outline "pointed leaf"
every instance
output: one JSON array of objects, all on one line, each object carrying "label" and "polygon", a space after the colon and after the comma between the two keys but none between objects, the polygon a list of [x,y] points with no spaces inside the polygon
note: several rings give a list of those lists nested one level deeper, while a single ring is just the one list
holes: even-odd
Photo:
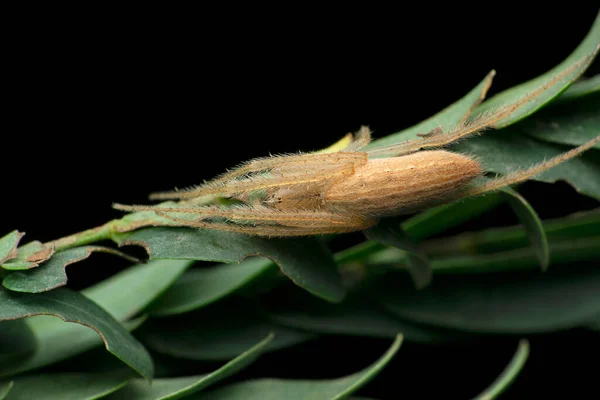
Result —
[{"label": "pointed leaf", "polygon": [[421,251],[411,238],[407,236],[396,219],[392,218],[383,219],[375,226],[363,232],[366,237],[371,240],[406,251],[406,260],[408,272],[410,273],[417,289],[421,289],[427,286],[431,282],[432,276],[432,269],[426,254]]},{"label": "pointed leaf", "polygon": [[373,300],[371,294],[360,292],[347,297],[342,303],[333,304],[287,287],[282,287],[261,302],[269,320],[277,324],[291,328],[314,333],[389,338],[395,337],[400,332],[406,340],[417,342],[441,342],[462,338],[466,335],[416,324],[399,319],[386,312]]},{"label": "pointed leaf", "polygon": [[2,264],[6,261],[16,257],[17,255],[17,246],[21,239],[24,235],[24,233],[15,230],[1,238],[0,239],[0,264]]},{"label": "pointed leaf", "polygon": [[205,389],[210,386],[226,378],[235,374],[255,361],[261,354],[267,344],[273,339],[274,335],[270,334],[264,339],[223,366],[211,373],[203,375],[160,379],[156,379],[151,382],[140,379],[134,379],[129,382],[126,387],[108,398],[110,400],[124,399],[149,400],[161,400],[182,398]]},{"label": "pointed leaf", "polygon": [[14,386],[10,394],[9,400],[53,400],[57,399],[66,400],[99,399],[123,387],[128,381],[130,377],[113,374],[60,373],[49,373],[45,374],[34,375],[16,378]]},{"label": "pointed leaf", "polygon": [[14,272],[3,279],[3,286],[7,289],[20,292],[37,293],[52,290],[67,284],[67,277],[65,269],[67,266],[86,259],[90,256],[92,252],[103,252],[112,254],[123,257],[127,259],[134,260],[123,253],[113,249],[97,246],[86,246],[66,250],[56,254],[49,260],[45,262],[37,268],[20,272]]},{"label": "pointed leaf", "polygon": [[326,399],[337,400],[345,398],[357,391],[369,382],[387,365],[397,352],[402,342],[402,336],[398,335],[393,344],[383,356],[368,368],[354,374],[340,378],[325,380],[297,380],[275,379],[257,379],[232,384],[210,391],[203,395],[202,399],[213,400],[218,400],[222,399],[233,400],[241,399],[246,400],[259,400],[284,399],[288,400],[303,399]]},{"label": "pointed leaf", "polygon": [[600,315],[600,270],[596,268],[560,269],[554,268],[544,273],[526,271],[517,273],[487,274],[472,276],[440,276],[427,288],[420,291],[412,290],[402,276],[397,274],[389,274],[380,283],[383,305],[392,313],[403,319],[434,326],[480,333],[513,333],[517,334],[547,332],[552,332],[582,325]]},{"label": "pointed leaf", "polygon": [[238,264],[223,264],[209,268],[196,269],[188,271],[177,281],[146,310],[153,316],[166,316],[184,313],[209,305],[235,292],[261,278],[274,272],[276,266],[269,260],[262,258],[248,258]]},{"label": "pointed leaf", "polygon": [[39,294],[18,293],[0,289],[0,320],[13,320],[38,315],[50,315],[58,317],[67,322],[75,322],[94,329],[104,342],[107,350],[113,354],[146,378],[151,378],[153,371],[152,359],[143,346],[138,342],[109,314],[103,309],[80,294],[65,288]]},{"label": "pointed leaf", "polygon": [[491,71],[478,85],[462,98],[453,104],[426,120],[410,128],[373,141],[366,149],[382,147],[408,140],[417,138],[419,134],[425,134],[438,127],[446,127],[455,125],[459,123],[482,101],[491,85],[495,71]]},{"label": "pointed leaf", "polygon": [[525,229],[526,234],[532,244],[538,258],[542,271],[547,270],[550,261],[549,246],[545,231],[542,222],[535,211],[527,201],[519,194],[511,188],[502,188],[501,193],[506,196],[508,202]]},{"label": "pointed leaf", "polygon": [[45,246],[39,241],[32,241],[18,248],[18,252],[16,258],[7,261],[2,264],[2,268],[9,270],[25,270],[37,267],[38,265],[47,260],[54,254],[54,248]]},{"label": "pointed leaf", "polygon": [[8,381],[4,382],[0,382],[0,400],[2,400],[6,399],[14,384],[14,382],[12,381]]},{"label": "pointed leaf", "polygon": [[[123,321],[133,316],[145,307],[179,277],[193,262],[177,260],[159,260],[134,266],[115,275],[110,278],[82,291],[82,294],[100,306],[119,321]],[[30,317],[24,320],[33,332],[38,345],[36,351],[32,356],[22,360],[18,365],[10,365],[0,366],[0,376],[13,374],[34,369],[60,361],[101,345],[102,341],[94,331],[78,324],[67,324],[54,317],[41,315]],[[127,329],[134,329],[137,325],[136,321],[125,324]]]},{"label": "pointed leaf", "polygon": [[[577,146],[584,144],[600,134],[600,114],[598,110],[600,102],[600,94],[596,94],[585,98],[562,105],[549,108],[544,110],[532,117],[525,120],[518,124],[520,131],[539,140],[553,143]],[[600,150],[600,142],[593,147]]]},{"label": "pointed leaf", "polygon": [[313,339],[316,335],[302,332],[275,325],[267,321],[258,314],[256,307],[250,299],[236,298],[229,298],[222,301],[192,313],[188,313],[181,316],[151,319],[136,332],[139,338],[150,348],[160,353],[185,359],[196,360],[228,360],[238,355],[271,332],[275,334],[274,338],[266,347],[265,351],[273,351],[292,346]]},{"label": "pointed leaf", "polygon": [[[590,65],[600,48],[600,12],[587,35],[575,50],[561,63],[545,73],[529,81],[501,92],[486,101],[475,110],[474,115],[490,110],[511,105],[516,103],[528,95],[535,94],[534,96],[508,116],[499,121],[495,126],[503,127],[513,124],[533,113],[567,89]],[[550,86],[540,90],[549,82]],[[556,81],[556,77],[562,77]]]},{"label": "pointed leaf", "polygon": [[493,383],[475,398],[477,400],[491,400],[496,398],[506,390],[514,381],[522,370],[529,356],[529,342],[523,338],[519,343],[518,347],[513,357],[504,370]]},{"label": "pointed leaf", "polygon": [[346,293],[335,264],[331,255],[323,245],[314,237],[286,239],[270,239],[214,230],[165,227],[157,228],[147,228],[129,233],[115,235],[114,239],[121,245],[134,244],[144,246],[152,259],[186,259],[225,262],[230,263],[239,262],[250,255],[259,255],[273,260],[293,282],[315,295],[333,302],[340,302]]}]

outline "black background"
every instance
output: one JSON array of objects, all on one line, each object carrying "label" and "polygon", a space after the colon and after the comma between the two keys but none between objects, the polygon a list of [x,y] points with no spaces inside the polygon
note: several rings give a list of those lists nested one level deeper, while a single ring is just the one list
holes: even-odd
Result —
[{"label": "black background", "polygon": [[[0,211],[3,234],[15,229],[27,232],[26,239],[46,241],[95,226],[122,214],[111,209],[111,202],[145,203],[150,192],[197,184],[244,160],[257,156],[323,148],[364,123],[373,128],[375,137],[383,137],[421,121],[463,96],[492,69],[498,71],[490,95],[539,75],[565,59],[585,36],[599,11],[597,5],[571,2],[544,12],[497,4],[497,8],[443,9],[428,3],[420,9],[398,5],[397,10],[347,10],[252,8],[177,10],[31,10],[15,13],[4,51],[4,105],[2,137],[3,190]],[[493,380],[513,354],[515,338],[499,341],[494,347],[475,343],[465,347],[405,345],[391,365],[360,393],[384,399],[397,398],[412,391],[468,399]],[[583,332],[571,332],[532,338],[532,354],[526,370],[506,395],[507,399],[565,391],[572,395],[596,388],[593,363],[599,358],[598,336]],[[262,371],[293,377],[332,377],[358,370],[374,360],[388,345],[388,341],[331,338],[282,356],[268,355]],[[544,219],[599,205],[596,201],[579,196],[566,184],[527,183],[522,190]],[[81,288],[126,266],[112,257],[99,255],[69,270],[71,287]],[[488,216],[461,229],[513,223],[510,216],[499,220]],[[586,75],[590,76],[600,71],[596,61]],[[340,364],[340,356],[353,360]],[[313,365],[307,374],[306,362]]]}]

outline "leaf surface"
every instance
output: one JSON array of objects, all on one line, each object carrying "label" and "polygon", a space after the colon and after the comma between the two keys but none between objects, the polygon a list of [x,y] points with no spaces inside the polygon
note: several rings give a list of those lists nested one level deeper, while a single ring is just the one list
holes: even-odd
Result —
[{"label": "leaf surface", "polygon": [[6,261],[16,257],[18,252],[17,247],[21,239],[24,235],[24,233],[15,230],[4,236],[0,240],[0,264],[2,264]]}]

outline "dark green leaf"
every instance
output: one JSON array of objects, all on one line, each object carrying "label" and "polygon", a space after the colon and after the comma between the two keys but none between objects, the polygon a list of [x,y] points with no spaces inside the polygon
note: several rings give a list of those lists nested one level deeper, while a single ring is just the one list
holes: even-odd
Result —
[{"label": "dark green leaf", "polygon": [[6,261],[16,257],[17,255],[17,247],[19,242],[24,235],[24,233],[15,230],[8,234],[0,238],[0,264],[2,264]]},{"label": "dark green leaf", "polygon": [[[86,326],[95,330],[104,342],[107,350],[113,354],[146,378],[151,378],[153,369],[152,359],[143,346],[138,342],[109,314],[95,303],[78,293],[65,288],[39,294],[18,293],[0,289],[0,320],[11,320],[40,315],[50,315],[58,317],[67,322],[75,322]],[[11,373],[11,369],[3,373]]]},{"label": "dark green leaf", "polygon": [[10,393],[9,400],[53,400],[57,399],[66,400],[73,400],[96,399],[103,397],[123,387],[128,382],[129,377],[113,374],[57,373],[49,373],[15,378],[15,385]]},{"label": "dark green leaf", "polygon": [[22,357],[35,351],[37,345],[35,337],[33,333],[23,320],[12,320],[8,321],[0,321],[0,365],[10,363],[12,359]]},{"label": "dark green leaf", "polygon": [[[123,321],[131,317],[147,306],[150,302],[172,284],[193,262],[184,260],[158,260],[134,266],[115,275],[83,291],[82,294],[99,305],[119,321]],[[60,361],[101,345],[102,343],[96,332],[78,324],[67,324],[56,318],[42,315],[30,317],[25,320],[26,324],[32,329],[37,342],[37,348],[34,354],[17,365],[12,365],[8,368],[0,368],[0,374],[12,374],[33,369]],[[140,319],[123,324],[128,330],[134,329],[141,320]]]},{"label": "dark green leaf", "polygon": [[396,318],[383,310],[373,299],[373,293],[354,293],[350,295],[340,304],[331,304],[302,292],[286,287],[281,287],[263,300],[262,305],[269,319],[275,323],[291,328],[313,333],[392,338],[401,332],[405,340],[419,342],[440,342],[462,338],[464,335],[440,329],[423,326]]},{"label": "dark green leaf", "polygon": [[273,338],[272,333],[269,336],[212,373],[196,376],[191,376],[162,379],[156,379],[151,382],[140,379],[134,379],[130,381],[126,387],[109,397],[110,400],[124,399],[149,400],[176,399],[184,397],[200,391],[226,378],[235,374],[255,361],[260,355],[264,349]]},{"label": "dark green leaf", "polygon": [[206,306],[231,294],[276,270],[276,266],[269,260],[259,257],[246,259],[239,264],[223,264],[209,268],[194,269],[187,272],[177,281],[146,310],[153,316],[165,316],[179,314]]},{"label": "dark green leaf", "polygon": [[331,255],[323,245],[314,237],[286,239],[270,239],[214,230],[166,227],[157,228],[147,228],[129,233],[116,235],[115,239],[121,244],[136,244],[144,246],[152,259],[187,259],[233,263],[238,262],[251,255],[260,255],[273,260],[294,283],[310,292],[331,302],[340,302],[345,294],[345,290]]},{"label": "dark green leaf", "polygon": [[15,291],[33,293],[38,293],[55,289],[67,284],[67,275],[65,269],[67,266],[88,258],[92,252],[103,252],[112,254],[127,258],[129,257],[118,251],[109,248],[97,246],[85,246],[66,250],[55,254],[52,258],[36,268],[20,272],[14,272],[3,279],[3,286],[10,290]]},{"label": "dark green leaf", "polygon": [[359,372],[342,378],[326,380],[301,380],[263,379],[251,380],[232,384],[202,394],[202,399],[213,400],[218,400],[222,399],[233,400],[241,399],[246,400],[259,400],[284,399],[289,400],[302,399],[337,400],[345,398],[358,390],[370,381],[385,367],[398,351],[403,338],[399,335],[390,348],[382,357],[369,367]]},{"label": "dark green leaf", "polygon": [[600,92],[600,75],[596,75],[588,78],[586,77],[581,77],[572,85],[557,98],[555,100],[551,105],[557,104],[561,104],[565,103],[596,93]]},{"label": "dark green leaf", "polygon": [[427,133],[440,126],[445,127],[455,125],[459,123],[482,101],[491,84],[496,71],[491,71],[478,85],[462,98],[430,118],[410,128],[373,141],[366,149],[386,146],[410,139],[416,139],[418,134],[422,134]]},{"label": "dark green leaf", "polygon": [[542,222],[535,211],[527,201],[519,194],[511,188],[504,188],[500,191],[505,197],[521,223],[524,227],[527,236],[532,244],[539,261],[542,271],[547,270],[550,261],[549,246],[545,231],[543,227]]},{"label": "dark green leaf", "polygon": [[313,339],[316,335],[281,327],[267,321],[259,315],[255,305],[250,299],[236,298],[228,298],[224,300],[195,312],[185,314],[180,316],[151,319],[138,330],[137,334],[148,347],[160,353],[181,358],[195,360],[227,360],[235,357],[263,338],[271,332],[275,333],[275,338],[266,347],[265,351],[273,351],[288,347]]},{"label": "dark green leaf", "polygon": [[[534,116],[523,121],[517,125],[521,132],[540,140],[553,143],[577,146],[584,144],[600,134],[600,112],[598,112],[600,101],[600,94],[596,94],[589,97],[558,106],[553,107],[543,110]],[[600,142],[593,147],[600,150]]]},{"label": "dark green leaf", "polygon": [[7,381],[5,382],[0,382],[0,400],[4,400],[7,396],[11,390],[15,382],[11,381]]},{"label": "dark green leaf", "polygon": [[556,331],[582,325],[600,315],[600,270],[592,268],[588,269],[581,267],[576,269],[568,268],[554,268],[544,273],[527,271],[517,273],[485,274],[474,276],[453,275],[449,276],[438,276],[428,288],[418,291],[411,289],[401,274],[388,274],[380,283],[383,305],[391,312],[404,319],[434,326],[480,333],[513,333],[518,334]]},{"label": "dark green leaf", "polygon": [[9,270],[25,270],[37,267],[41,263],[49,259],[54,253],[54,248],[45,246],[40,241],[32,241],[23,246],[19,247],[16,258],[7,261],[2,264],[2,268]]},{"label": "dark green leaf", "polygon": [[529,356],[529,342],[523,338],[519,343],[519,345],[513,357],[510,362],[503,371],[493,383],[475,398],[477,400],[491,400],[496,398],[506,390],[516,379],[523,368]]},{"label": "dark green leaf", "polygon": [[406,262],[408,271],[412,277],[417,289],[425,288],[431,281],[432,277],[432,269],[426,254],[422,252],[412,238],[408,237],[401,227],[398,221],[394,218],[383,219],[375,226],[363,232],[368,239],[390,246],[400,249],[406,252]]}]

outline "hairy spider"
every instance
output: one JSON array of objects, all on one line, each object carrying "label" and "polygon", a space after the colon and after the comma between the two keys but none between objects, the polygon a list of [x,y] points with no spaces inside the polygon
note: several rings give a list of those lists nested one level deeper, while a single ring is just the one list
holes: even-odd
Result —
[{"label": "hairy spider", "polygon": [[[193,189],[152,194],[151,199],[180,199],[182,203],[176,206],[113,205],[118,209],[128,211],[152,211],[180,226],[215,229],[269,237],[300,236],[349,232],[364,230],[374,226],[380,218],[412,213],[433,206],[489,192],[523,181],[578,155],[600,142],[600,136],[557,157],[522,170],[475,185],[475,179],[485,172],[477,160],[469,156],[437,149],[490,128],[494,128],[499,121],[563,77],[568,71],[558,75],[543,86],[511,105],[470,118],[468,113],[459,125],[445,132],[439,127],[413,140],[389,146],[364,150],[371,139],[371,131],[366,127],[361,127],[346,147],[338,151],[305,153],[260,158],[249,161]],[[234,205],[198,205],[194,200],[205,196],[219,196],[234,200]],[[480,102],[489,87],[489,83],[481,94]],[[186,214],[185,219],[172,214]]]}]

